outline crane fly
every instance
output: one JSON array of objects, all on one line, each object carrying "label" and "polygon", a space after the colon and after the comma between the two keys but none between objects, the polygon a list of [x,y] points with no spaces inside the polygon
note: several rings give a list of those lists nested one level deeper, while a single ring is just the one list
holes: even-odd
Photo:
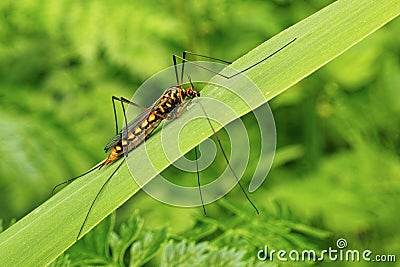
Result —
[{"label": "crane fly", "polygon": [[[60,186],[71,182],[93,171],[114,163],[143,143],[146,139],[150,138],[154,130],[159,126],[162,121],[177,118],[182,114],[195,98],[200,97],[200,92],[196,90],[189,76],[190,85],[185,89],[183,85],[184,69],[184,63],[191,64],[227,79],[232,78],[249,70],[270,58],[294,42],[296,37],[276,51],[254,64],[229,76],[214,71],[185,58],[187,54],[230,64],[231,62],[208,56],[186,51],[184,51],[182,56],[173,55],[173,60],[177,84],[166,89],[158,99],[148,108],[146,108],[123,97],[112,96],[112,101],[116,126],[116,135],[104,148],[105,152],[109,154],[107,158],[102,162],[81,175],[65,181],[54,187],[52,194]],[[259,214],[258,210],[247,194],[234,171],[222,146],[222,144],[202,104],[198,101],[202,110],[215,137],[230,170],[244,195],[255,210]],[[103,184],[94,198],[87,212],[76,238],[78,240],[97,199],[99,198],[100,194],[110,180],[122,165],[124,161],[121,161],[116,168]],[[132,105],[145,111],[128,123],[124,104]],[[116,102],[120,102],[124,116],[124,122],[125,126],[119,132],[116,111]],[[200,186],[200,178],[197,159],[198,157],[197,146],[194,149],[196,159],[197,181],[204,214],[206,213]],[[177,60],[182,60],[181,75],[179,76]]]}]

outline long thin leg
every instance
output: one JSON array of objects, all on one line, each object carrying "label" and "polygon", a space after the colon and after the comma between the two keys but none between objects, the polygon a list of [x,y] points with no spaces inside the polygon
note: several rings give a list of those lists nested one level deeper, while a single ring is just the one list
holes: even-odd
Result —
[{"label": "long thin leg", "polygon": [[77,235],[76,240],[78,240],[81,234],[91,212],[93,208],[95,203],[99,197],[101,193],[105,187],[118,170],[122,165],[124,162],[125,161],[121,161],[116,168],[103,184],[98,192],[95,197],[91,204],[83,222]]},{"label": "long thin leg", "polygon": [[[230,79],[240,74],[245,72],[258,65],[270,58],[281,51],[295,41],[298,38],[295,38],[280,48],[261,60],[250,66],[232,75],[225,75],[207,68],[199,64],[194,61],[187,60],[186,58],[186,54],[189,54],[214,60],[230,64],[231,62],[216,58],[199,54],[187,51],[183,52],[183,56],[181,57],[177,55],[173,55],[174,64],[175,66],[176,64],[177,60],[175,59],[179,59],[183,62],[182,66],[184,62],[187,62],[196,66],[200,68],[208,71],[216,75],[218,75],[224,78],[229,79]],[[177,70],[176,66],[175,67],[175,70]],[[176,72],[177,77],[178,79],[178,75]]]},{"label": "long thin leg", "polygon": [[114,116],[116,131],[116,136],[119,132],[118,127],[118,121],[116,109],[115,104],[115,100],[120,100],[120,99],[114,96],[112,96],[112,101]]},{"label": "long thin leg", "polygon": [[[178,84],[178,86],[182,84],[183,82],[184,71],[185,61],[182,61],[181,75],[180,84]],[[183,53],[183,57],[185,60],[186,56],[186,53]]]},{"label": "long thin leg", "polygon": [[174,65],[175,73],[177,85],[180,86],[181,84],[181,80],[180,82],[177,66],[178,64],[177,63],[176,56],[175,55],[171,56],[173,57],[173,61]]},{"label": "long thin leg", "polygon": [[[123,97],[120,97],[112,96],[113,105],[114,109],[114,113],[117,126],[118,125],[117,120],[115,109],[115,103],[113,102],[117,101],[129,104],[139,108],[150,113],[153,111],[149,108],[144,107]],[[164,119],[168,119],[166,117],[160,114],[154,113],[154,115]],[[119,131],[117,131],[117,135],[119,132]],[[118,130],[118,128],[116,129]]]},{"label": "long thin leg", "polygon": [[205,109],[201,103],[202,102],[198,102],[205,115],[210,126],[216,138],[220,148],[226,161],[238,184],[241,190],[247,199],[254,208],[256,211],[258,215],[259,213],[259,211],[255,205],[249,197],[241,184],[239,179],[233,169],[224,150],[221,142],[205,110]]},{"label": "long thin leg", "polygon": [[[76,238],[77,241],[84,227],[91,212],[93,208],[95,203],[99,197],[101,193],[105,187],[114,175],[122,165],[124,161],[121,161],[113,172],[107,179],[103,184],[96,195],[89,208],[89,209],[86,214],[83,224],[82,224],[80,229]],[[125,108],[124,103],[128,103],[133,105],[136,106],[141,107],[141,106],[126,99],[122,97],[120,98],[113,96],[112,98],[114,113],[116,123],[116,127],[117,133],[118,135],[118,125],[116,111],[115,105],[115,101],[120,101],[123,112],[125,125],[125,129],[128,129],[128,124],[126,116]],[[125,148],[124,151],[125,156],[128,156],[128,152]],[[124,133],[122,133],[122,138],[124,137]],[[100,167],[102,166],[100,163]]]},{"label": "long thin leg", "polygon": [[232,62],[217,58],[206,55],[204,55],[188,51],[184,51],[183,54],[183,58],[186,58],[185,55],[188,54],[209,59],[221,62],[228,64],[232,64]]},{"label": "long thin leg", "polygon": [[[201,192],[200,176],[198,164],[198,160],[197,147],[194,148],[195,153],[196,163],[196,168],[197,178],[199,193],[201,201],[204,214],[205,215],[206,215],[206,211],[203,199],[202,190]],[[173,55],[173,59],[176,77],[177,81],[177,85],[180,87],[183,81],[184,71],[184,66],[185,60],[183,60],[182,62],[181,77],[179,81],[179,77],[177,67],[177,63],[175,55]],[[192,99],[191,99],[185,103],[181,108],[181,111],[176,112],[175,118],[179,118],[180,117],[187,107],[192,101]],[[185,59],[186,55],[186,51],[184,52],[183,53],[183,58]],[[192,86],[193,88],[193,85],[191,81]]]},{"label": "long thin leg", "polygon": [[[198,67],[225,78],[230,79],[258,65],[276,54],[292,43],[297,39],[295,37],[294,39],[263,59],[252,65],[232,75],[228,76],[214,71],[204,67],[195,62],[186,59],[186,54],[190,54],[202,57],[209,59],[215,60],[229,64],[230,62],[216,58],[203,55],[186,51],[184,51],[182,57],[173,54],[173,60],[175,69],[175,73],[177,81],[179,87],[183,81],[184,69],[184,63],[187,62],[192,64]],[[240,180],[234,171],[223,148],[221,141],[218,136],[203,106],[199,103],[200,105],[217,140],[219,146],[223,154],[224,158],[227,163],[229,168],[233,174],[242,192],[258,214],[259,214],[259,211],[255,205],[249,197],[240,182]],[[197,152],[197,147],[195,147],[196,160],[197,174],[198,179],[199,191],[202,202],[203,202],[202,193],[200,187],[200,176],[198,171]],[[177,59],[180,59],[182,62],[182,67],[181,78],[179,79],[178,71],[177,66]],[[203,204],[203,209],[204,213],[206,214],[205,208]],[[181,113],[179,113],[175,116],[179,117]],[[190,104],[190,101],[187,102]],[[183,106],[186,107],[187,105]]]},{"label": "long thin leg", "polygon": [[[185,62],[189,62],[197,66],[212,72],[212,73],[217,74],[219,73],[210,70],[204,67],[200,66],[192,61],[186,59],[186,55],[188,54],[197,56],[222,62],[228,64],[232,64],[232,62],[212,57],[199,54],[193,52],[185,51],[182,53],[182,57],[175,55],[173,55],[173,61],[175,69],[175,73],[177,82],[177,85],[180,86],[183,82],[184,70]],[[182,61],[181,76],[179,80],[179,76],[177,66],[177,59],[179,59]]]},{"label": "long thin leg", "polygon": [[200,177],[198,163],[198,159],[197,146],[194,148],[196,160],[196,165],[197,179],[199,191],[201,201],[203,209],[204,215],[206,215],[206,210],[204,204],[201,188],[200,179]]},{"label": "long thin leg", "polygon": [[78,176],[67,180],[55,186],[52,191],[52,195],[54,195],[57,188],[63,185],[68,184],[79,178],[88,174],[97,169],[99,169],[103,166],[103,162],[95,166],[89,170],[82,174]]},{"label": "long thin leg", "polygon": [[[128,129],[128,125],[124,103],[123,101],[120,101],[123,112],[125,125],[125,131],[123,130],[121,138],[122,138],[123,141],[125,137],[126,138]],[[129,150],[125,149],[127,145],[126,143],[124,146],[123,144],[123,149],[125,157],[129,156],[128,155],[128,151]]]},{"label": "long thin leg", "polygon": [[[67,180],[61,183],[56,185],[52,190],[52,194],[53,196],[56,190],[56,189],[63,185],[68,184],[79,178],[84,176],[88,174],[97,169],[100,169],[103,165],[104,162],[102,162],[84,173],[78,176]],[[112,101],[114,116],[115,121],[116,133],[117,134],[119,133],[118,126],[118,122],[116,109],[115,102],[116,100],[119,101],[129,102],[129,104],[140,107],[146,110],[148,110],[147,109],[143,107],[128,100],[112,96]]]}]

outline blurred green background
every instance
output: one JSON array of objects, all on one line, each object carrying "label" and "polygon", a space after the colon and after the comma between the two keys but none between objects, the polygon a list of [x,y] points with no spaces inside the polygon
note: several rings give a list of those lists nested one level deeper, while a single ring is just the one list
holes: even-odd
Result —
[{"label": "blurred green background", "polygon": [[[130,97],[136,88],[150,76],[172,64],[171,55],[187,50],[232,61],[289,26],[314,13],[334,1],[294,1],[286,0],[264,1],[194,1],[189,3],[179,0],[161,1],[75,1],[26,0],[22,1],[1,1],[0,6],[0,216],[7,225],[12,218],[19,219],[50,197],[53,186],[68,178],[78,175],[105,158],[103,147],[115,133],[111,101],[111,95]],[[278,144],[275,161],[266,182],[252,197],[262,211],[277,217],[284,212],[301,222],[330,232],[332,237],[320,246],[326,247],[339,237],[344,237],[352,245],[382,253],[398,253],[400,249],[400,157],[400,22],[396,19],[329,64],[269,102],[275,117]],[[166,206],[141,193],[125,204],[118,217],[121,221],[131,213],[133,208],[139,209],[149,227],[170,224],[173,232],[179,232],[189,225],[193,214],[201,215],[201,208],[187,209]],[[235,189],[226,199],[243,209],[251,209],[239,190]],[[192,179],[195,185],[195,176],[168,169],[168,173],[178,180]],[[252,115],[243,117],[250,132],[258,133]],[[226,216],[218,214],[220,207],[215,204],[206,206],[210,216]],[[253,146],[259,146],[255,137]]]}]

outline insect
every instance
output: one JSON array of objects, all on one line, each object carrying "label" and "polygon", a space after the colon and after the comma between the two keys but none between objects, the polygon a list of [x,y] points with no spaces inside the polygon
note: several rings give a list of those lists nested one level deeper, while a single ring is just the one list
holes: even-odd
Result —
[{"label": "insect", "polygon": [[[191,52],[185,51],[182,56],[173,55],[173,60],[177,84],[166,89],[162,94],[150,107],[146,108],[123,97],[112,96],[112,100],[114,115],[116,126],[116,135],[104,148],[105,152],[109,154],[107,158],[102,162],[81,175],[65,181],[54,187],[53,192],[60,186],[71,182],[95,170],[117,162],[122,157],[126,156],[150,137],[154,130],[159,126],[162,121],[175,119],[180,117],[194,99],[200,97],[200,92],[197,92],[189,76],[190,85],[185,89],[183,85],[184,69],[185,63],[191,64],[227,79],[232,78],[258,65],[279,52],[294,42],[295,38],[271,54],[254,64],[232,75],[228,76],[216,72],[185,58],[188,54],[229,64],[231,64],[231,62]],[[202,104],[199,100],[198,102],[206,117],[229,168],[244,195],[258,214],[258,209],[248,196],[241,184],[231,165],[213,126]],[[124,161],[120,161],[113,172],[103,184],[94,198],[87,212],[76,238],[78,240],[97,199],[106,185],[122,165]],[[137,118],[128,123],[124,104],[135,106],[144,110]],[[120,102],[124,116],[124,122],[125,126],[119,132],[116,108],[116,102]],[[200,177],[198,169],[198,164],[196,160],[197,180],[200,195],[201,203],[203,203],[203,198],[200,186]],[[182,60],[180,75],[178,69],[177,60]],[[197,146],[194,149],[196,159],[198,158]],[[204,214],[206,214],[205,206],[202,204]]]}]

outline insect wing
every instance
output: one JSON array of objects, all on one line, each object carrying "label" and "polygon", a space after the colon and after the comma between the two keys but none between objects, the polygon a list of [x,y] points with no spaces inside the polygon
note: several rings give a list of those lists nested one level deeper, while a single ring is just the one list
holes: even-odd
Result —
[{"label": "insect wing", "polygon": [[[125,125],[122,129],[105,147],[103,151],[108,152],[114,147],[122,142],[122,133],[126,133],[132,131],[138,126],[145,120],[146,120],[150,112],[148,111],[144,111],[134,119],[128,123],[127,128]],[[160,97],[147,109],[149,110],[153,110],[155,106],[156,106],[160,103],[161,97]],[[169,89],[165,90],[163,94],[168,90]],[[124,114],[124,117],[126,117],[126,114]]]}]

